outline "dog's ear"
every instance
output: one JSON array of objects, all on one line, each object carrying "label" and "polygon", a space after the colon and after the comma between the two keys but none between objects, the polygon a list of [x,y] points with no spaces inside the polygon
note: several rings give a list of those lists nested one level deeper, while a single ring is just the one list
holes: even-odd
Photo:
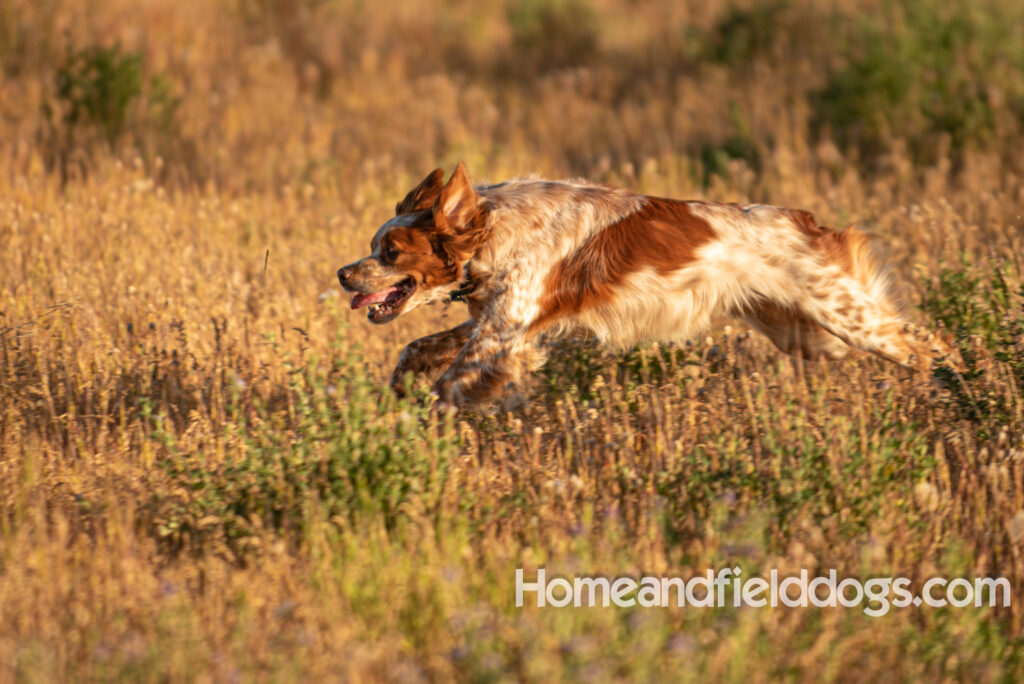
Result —
[{"label": "dog's ear", "polygon": [[404,199],[396,204],[396,216],[432,208],[436,201],[442,189],[444,173],[443,169],[438,168],[433,171],[418,185],[409,192]]},{"label": "dog's ear", "polygon": [[446,232],[456,233],[461,231],[470,224],[479,211],[479,197],[470,182],[464,163],[460,161],[448,182],[441,190],[433,209],[435,225]]}]

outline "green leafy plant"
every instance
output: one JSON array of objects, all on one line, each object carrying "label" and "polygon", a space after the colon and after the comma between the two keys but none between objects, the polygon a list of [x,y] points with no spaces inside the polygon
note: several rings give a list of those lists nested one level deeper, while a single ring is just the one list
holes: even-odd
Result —
[{"label": "green leafy plant", "polygon": [[584,63],[597,48],[597,27],[595,14],[587,4],[576,0],[556,0],[552,2],[541,0],[515,0],[506,9],[513,36],[513,43],[517,53],[517,59],[527,59],[533,68],[546,69],[559,68]]},{"label": "green leafy plant", "polygon": [[[366,520],[380,518],[392,529],[403,522],[408,504],[422,514],[434,516],[450,461],[457,453],[458,441],[421,395],[418,403],[398,402],[388,390],[380,397],[381,388],[367,374],[356,371],[357,357],[338,355],[328,370],[312,357],[299,366],[284,358],[291,380],[281,409],[275,412],[235,389],[227,403],[232,419],[225,427],[223,443],[239,446],[214,464],[205,452],[180,453],[159,463],[177,493],[171,496],[156,495],[151,504],[158,536],[173,547],[183,549],[214,537],[223,539],[234,553],[242,555],[257,528],[294,531],[302,525],[304,505],[318,505],[320,514],[357,527]],[[150,438],[173,451],[161,416],[155,416],[143,405],[144,418],[153,426]],[[403,416],[397,422],[391,418],[395,411]]]},{"label": "green leafy plant", "polygon": [[131,105],[143,92],[142,57],[140,53],[122,53],[120,46],[116,45],[112,47],[89,47],[70,55],[66,64],[58,70],[56,77],[57,97],[64,105],[63,124],[70,128],[82,125],[92,125],[100,129],[108,143],[113,144],[124,131],[129,118]]},{"label": "green leafy plant", "polygon": [[735,67],[763,57],[768,53],[778,38],[782,13],[786,8],[786,2],[772,2],[751,7],[731,7],[707,34],[698,36],[703,44],[702,57],[707,60]]},{"label": "green leafy plant", "polygon": [[98,143],[112,149],[127,138],[138,147],[157,154],[169,145],[176,135],[175,120],[178,102],[165,75],[158,73],[146,77],[142,52],[124,52],[118,43],[108,47],[94,46],[70,51],[63,65],[57,69],[54,80],[55,98],[43,101],[44,115],[49,127],[45,134],[52,157],[66,175],[68,162],[77,150],[89,148]]},{"label": "green leafy plant", "polygon": [[732,100],[729,107],[729,116],[733,132],[717,143],[705,142],[700,145],[699,156],[703,170],[702,184],[705,188],[709,186],[713,177],[728,178],[730,164],[735,161],[742,162],[755,172],[760,172],[762,165],[761,153],[754,141],[750,128],[737,103]]},{"label": "green leafy plant", "polygon": [[[1014,290],[1009,284],[1002,265],[993,262],[987,272],[964,260],[958,269],[943,265],[935,283],[925,283],[925,296],[921,308],[953,333],[969,370],[963,376],[969,381],[976,380],[990,370],[994,360],[1005,363],[1019,385],[1024,381],[1024,287]],[[1001,424],[1008,422],[1014,410],[1014,397],[993,393],[978,393],[952,375],[948,369],[939,369],[959,404],[972,420],[989,419]],[[979,433],[986,436],[989,431],[982,429]]]},{"label": "green leafy plant", "polygon": [[988,143],[995,137],[1001,98],[1016,103],[1024,96],[1018,79],[1002,78],[1024,69],[1024,50],[1020,46],[1019,24],[1024,17],[1017,6],[986,3],[988,11],[979,12],[974,3],[900,0],[869,16],[851,21],[852,30],[837,34],[845,39],[844,65],[829,74],[824,86],[812,93],[812,128],[820,134],[827,131],[844,147],[857,149],[867,162],[876,159],[896,138],[906,138],[915,161],[934,162],[943,136],[948,136],[955,159],[969,146]]}]

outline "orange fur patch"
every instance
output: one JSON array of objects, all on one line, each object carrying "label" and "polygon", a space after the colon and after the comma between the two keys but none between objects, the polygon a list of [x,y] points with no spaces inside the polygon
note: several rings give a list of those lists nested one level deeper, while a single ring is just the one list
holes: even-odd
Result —
[{"label": "orange fur patch", "polygon": [[540,313],[530,326],[530,332],[537,332],[561,317],[574,315],[587,308],[597,306],[616,297],[615,289],[629,275],[649,266],[663,276],[694,261],[696,249],[713,239],[715,232],[707,221],[694,215],[683,202],[658,198],[650,198],[639,211],[597,232],[573,253],[554,266],[546,278]]}]

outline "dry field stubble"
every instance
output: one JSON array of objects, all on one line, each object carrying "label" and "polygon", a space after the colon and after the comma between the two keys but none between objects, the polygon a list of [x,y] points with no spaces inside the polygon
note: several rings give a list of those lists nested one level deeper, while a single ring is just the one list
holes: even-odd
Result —
[{"label": "dry field stubble", "polygon": [[[135,679],[153,680],[318,679],[582,679],[963,678],[994,680],[1020,675],[1022,608],[904,609],[874,619],[855,609],[515,609],[514,569],[571,574],[701,574],[708,568],[740,566],[747,577],[775,569],[860,577],[1005,576],[1016,600],[1024,586],[1024,291],[1024,174],[1013,152],[1024,138],[1010,106],[1024,84],[1011,58],[992,57],[986,134],[974,139],[974,110],[938,132],[884,120],[873,134],[823,118],[824,65],[841,70],[840,42],[794,43],[805,27],[806,2],[743,13],[721,3],[598,3],[590,13],[573,3],[510,2],[501,10],[454,3],[373,10],[349,3],[89,3],[67,0],[46,8],[19,1],[0,9],[0,449],[0,680]],[[921,377],[875,359],[799,364],[727,320],[707,341],[609,356],[584,343],[564,345],[530,386],[528,403],[512,412],[440,418],[421,403],[398,402],[382,386],[404,342],[460,320],[462,305],[439,306],[378,329],[351,312],[337,291],[333,270],[359,255],[395,200],[428,169],[462,158],[481,181],[525,173],[578,174],[660,195],[774,203],[807,208],[830,226],[857,220],[886,238],[919,322],[942,321],[970,362],[966,379]],[[68,67],[66,53],[119,42],[105,58],[112,84],[124,81],[124,110],[97,109],[87,95],[98,81]],[[858,16],[866,3],[830,4],[834,16]],[[118,55],[139,55],[138,89]],[[956,64],[968,84],[981,47]],[[75,86],[61,98],[59,70]],[[1013,6],[989,2],[993,17]],[[572,40],[543,40],[554,29]]]}]

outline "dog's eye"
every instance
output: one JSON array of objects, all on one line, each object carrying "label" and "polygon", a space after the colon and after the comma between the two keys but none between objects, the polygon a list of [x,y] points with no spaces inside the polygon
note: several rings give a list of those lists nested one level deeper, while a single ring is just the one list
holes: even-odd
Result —
[{"label": "dog's eye", "polygon": [[397,259],[398,255],[398,250],[393,247],[387,247],[384,251],[384,255],[385,261],[393,263]]}]

